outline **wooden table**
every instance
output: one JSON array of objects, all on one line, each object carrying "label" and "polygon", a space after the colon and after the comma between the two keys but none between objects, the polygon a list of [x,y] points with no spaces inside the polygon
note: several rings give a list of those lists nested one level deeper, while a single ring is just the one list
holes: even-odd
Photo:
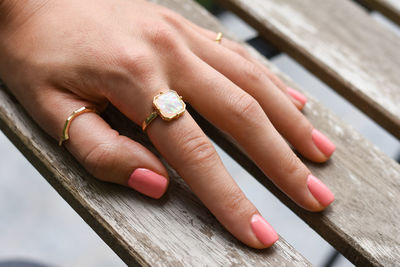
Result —
[{"label": "wooden table", "polygon": [[[259,251],[248,248],[233,238],[216,220],[189,190],[173,169],[168,168],[171,178],[171,186],[166,196],[159,201],[149,199],[120,186],[97,181],[86,172],[67,151],[58,147],[56,143],[37,126],[3,84],[0,91],[0,128],[60,194],[118,255],[129,265],[196,266],[200,265],[279,266],[310,266],[309,262],[282,238],[270,249]],[[400,38],[373,19],[362,7],[348,0],[284,0],[225,0],[219,2],[240,16],[259,31],[260,35],[282,51],[290,55],[395,136],[400,138]],[[300,208],[274,186],[255,165],[234,143],[197,114],[194,110],[189,110],[207,134],[284,203],[354,264],[362,266],[395,266],[400,264],[400,165],[380,151],[352,128],[344,123],[310,96],[306,94],[310,101],[303,112],[311,122],[338,145],[334,157],[325,164],[314,164],[306,161],[307,166],[332,189],[336,197],[335,204],[322,213],[310,213]],[[213,16],[191,0],[159,0],[154,2],[167,6],[200,25],[215,31],[223,31],[230,39],[236,39],[225,30]],[[111,107],[102,116],[121,133],[139,141],[154,151],[146,136],[117,110]],[[400,21],[399,2],[395,0],[364,0],[366,4],[381,11],[394,21]],[[302,90],[253,49],[245,44],[249,51],[292,87]]]}]

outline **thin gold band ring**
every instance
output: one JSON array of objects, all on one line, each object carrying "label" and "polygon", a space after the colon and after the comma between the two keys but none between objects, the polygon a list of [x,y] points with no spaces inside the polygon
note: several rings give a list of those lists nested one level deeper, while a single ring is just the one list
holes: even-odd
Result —
[{"label": "thin gold band ring", "polygon": [[216,43],[219,44],[221,43],[223,37],[223,33],[222,32],[218,32],[217,35],[216,39],[215,40]]},{"label": "thin gold band ring", "polygon": [[69,129],[72,121],[77,117],[85,113],[92,112],[96,113],[96,110],[93,108],[85,107],[81,107],[73,112],[67,119],[64,125],[62,135],[59,141],[59,146],[62,146],[63,142],[69,140]]}]

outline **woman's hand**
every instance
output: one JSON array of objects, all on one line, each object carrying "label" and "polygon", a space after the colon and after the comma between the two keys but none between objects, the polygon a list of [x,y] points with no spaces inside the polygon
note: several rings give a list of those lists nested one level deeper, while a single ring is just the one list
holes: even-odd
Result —
[{"label": "woman's hand", "polygon": [[[317,162],[326,161],[334,151],[334,145],[313,127],[300,111],[306,100],[301,94],[289,89],[263,66],[254,60],[236,43],[223,39],[221,45],[215,42],[216,34],[196,26],[169,10],[146,1],[108,0],[91,0],[27,1],[23,3],[9,0],[9,6],[0,1],[0,7],[3,11],[0,28],[0,76],[22,104],[43,129],[56,139],[60,138],[66,118],[75,110],[83,106],[90,106],[102,111],[109,101],[134,122],[140,125],[152,111],[152,99],[157,94],[168,89],[174,89],[201,114],[219,128],[233,136],[269,178],[297,204],[310,211],[321,211],[333,201],[333,195],[307,168],[292,151],[282,136],[307,158]],[[248,245],[257,248],[269,247],[279,238],[242,192],[224,167],[210,141],[187,111],[179,119],[167,122],[157,118],[147,129],[148,137],[167,161],[173,166],[194,192],[226,228],[235,236]],[[167,172],[162,164],[149,150],[115,131],[96,113],[86,113],[76,118],[70,126],[70,140],[65,143],[67,148],[87,170],[99,179],[131,187],[153,198],[160,198],[168,185]]]}]

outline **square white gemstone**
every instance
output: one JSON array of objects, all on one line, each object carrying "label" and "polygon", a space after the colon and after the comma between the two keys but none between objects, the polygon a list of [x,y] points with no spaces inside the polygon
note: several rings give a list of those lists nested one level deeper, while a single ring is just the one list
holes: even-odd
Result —
[{"label": "square white gemstone", "polygon": [[160,116],[164,119],[170,120],[177,116],[181,115],[185,110],[185,104],[181,99],[179,95],[175,91],[171,90],[169,90],[169,91],[161,93],[158,95],[154,97],[154,99],[153,103],[155,107],[159,112]]}]

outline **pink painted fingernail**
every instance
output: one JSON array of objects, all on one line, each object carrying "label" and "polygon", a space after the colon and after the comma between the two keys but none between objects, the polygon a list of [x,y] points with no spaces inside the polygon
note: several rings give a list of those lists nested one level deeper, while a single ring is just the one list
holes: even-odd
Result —
[{"label": "pink painted fingernail", "polygon": [[298,101],[303,105],[305,105],[307,101],[307,98],[302,94],[298,91],[292,88],[287,88],[287,91],[289,95]]},{"label": "pink painted fingernail", "polygon": [[272,227],[263,217],[258,214],[254,214],[251,219],[251,227],[258,240],[263,244],[268,247],[275,243],[279,238],[278,234],[276,232]]},{"label": "pink painted fingernail", "polygon": [[315,129],[313,129],[312,132],[312,139],[315,144],[323,154],[324,154],[328,157],[330,157],[335,150],[336,148],[334,144],[324,135],[319,131]]},{"label": "pink painted fingernail", "polygon": [[334,196],[333,194],[326,185],[322,183],[319,179],[314,176],[310,174],[308,177],[307,181],[307,185],[310,191],[315,198],[325,207],[332,203],[334,200]]},{"label": "pink painted fingernail", "polygon": [[152,198],[158,199],[164,194],[167,188],[168,184],[168,179],[165,177],[147,169],[141,168],[137,168],[131,175],[128,181],[128,186],[137,191]]}]

